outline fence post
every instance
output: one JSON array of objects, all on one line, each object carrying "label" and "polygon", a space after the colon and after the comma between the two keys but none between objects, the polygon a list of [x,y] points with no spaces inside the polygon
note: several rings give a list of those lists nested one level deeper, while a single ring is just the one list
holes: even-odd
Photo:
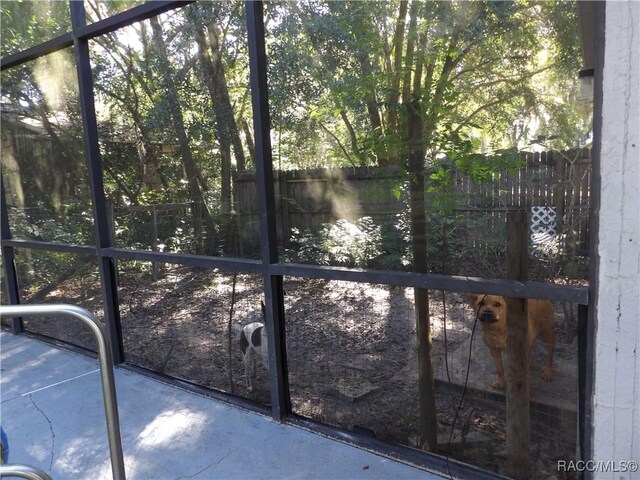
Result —
[{"label": "fence post", "polygon": [[[530,418],[528,364],[529,359],[527,341],[528,332],[527,311],[527,299],[507,298],[507,367],[506,411],[507,473],[517,480],[525,480],[531,477]],[[527,210],[516,210],[507,213],[507,275],[510,279],[522,281],[527,279],[528,269],[528,241],[529,219]]]},{"label": "fence post", "polygon": [[566,189],[566,184],[567,180],[566,175],[566,160],[564,156],[560,154],[561,155],[554,155],[555,165],[554,165],[556,176],[556,183],[553,194],[554,194],[554,205],[556,208],[556,212],[558,235],[560,235],[566,231],[565,205]]},{"label": "fence post", "polygon": [[[156,253],[158,250],[158,225],[157,208],[155,204],[150,207],[152,207],[152,250]],[[157,278],[158,272],[158,266],[157,262],[153,261],[152,264],[152,275],[154,279]]]},{"label": "fence post", "polygon": [[290,244],[291,223],[289,203],[288,186],[288,176],[286,171],[279,171],[278,175],[280,203],[281,223],[283,244],[284,248],[288,248]]}]

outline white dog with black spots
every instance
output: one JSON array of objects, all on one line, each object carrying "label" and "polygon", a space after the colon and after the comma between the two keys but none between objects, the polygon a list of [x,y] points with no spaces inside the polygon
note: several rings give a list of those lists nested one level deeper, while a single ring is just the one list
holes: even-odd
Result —
[{"label": "white dog with black spots", "polygon": [[253,322],[246,325],[242,328],[240,336],[240,348],[242,353],[247,387],[251,393],[253,390],[252,378],[256,376],[257,358],[260,358],[268,373],[268,367],[269,363],[268,356],[267,330],[264,323],[265,315],[265,305],[261,302],[263,322]]}]

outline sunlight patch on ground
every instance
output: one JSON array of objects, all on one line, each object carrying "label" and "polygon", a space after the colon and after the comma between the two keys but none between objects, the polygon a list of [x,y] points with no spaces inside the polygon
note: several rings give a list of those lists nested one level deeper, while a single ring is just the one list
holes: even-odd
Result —
[{"label": "sunlight patch on ground", "polygon": [[[85,471],[87,458],[86,454],[87,446],[92,441],[83,435],[68,442],[64,450],[55,460],[56,467],[61,471],[65,472],[69,475],[85,476],[88,473]],[[94,448],[95,455],[94,458],[108,460],[108,453],[101,449]],[[93,476],[93,478],[102,478],[107,475]],[[106,474],[110,475],[110,469]]]},{"label": "sunlight patch on ground", "polygon": [[198,443],[200,429],[198,426],[203,424],[204,417],[201,415],[188,409],[182,409],[177,411],[170,410],[162,413],[149,423],[138,436],[136,444],[139,449],[152,449],[160,447],[185,447],[187,442],[193,446]]},{"label": "sunlight patch on ground", "polygon": [[[58,354],[55,350],[38,355],[37,357],[31,358],[28,365],[23,365],[17,368],[13,368],[11,371],[3,370],[0,380],[0,385],[9,385],[14,379],[19,377],[24,371],[34,369],[49,362],[55,364]],[[12,348],[5,351],[3,348],[3,353],[0,359],[3,362],[7,361],[10,356],[19,354],[26,348],[20,347],[22,348]]]},{"label": "sunlight patch on ground", "polygon": [[42,444],[32,444],[27,449],[27,453],[43,463],[48,461],[51,455],[50,450],[50,445]]}]

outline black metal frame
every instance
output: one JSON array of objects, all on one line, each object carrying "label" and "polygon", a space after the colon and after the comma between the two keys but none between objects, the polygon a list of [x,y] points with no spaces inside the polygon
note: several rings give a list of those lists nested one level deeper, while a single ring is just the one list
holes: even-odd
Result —
[{"label": "black metal frame", "polygon": [[[284,320],[283,278],[287,276],[381,284],[472,293],[481,293],[578,303],[581,322],[580,353],[580,437],[584,460],[591,456],[590,400],[593,389],[593,356],[594,308],[586,309],[595,299],[595,289],[592,281],[590,288],[547,284],[543,283],[392,271],[366,270],[284,263],[279,263],[277,246],[274,181],[271,151],[266,52],[262,2],[246,1],[251,91],[252,95],[261,245],[261,260],[256,260],[130,250],[113,247],[108,219],[101,166],[88,40],[131,24],[192,3],[174,0],[149,2],[87,26],[83,1],[70,1],[72,31],[41,44],[3,58],[0,67],[3,71],[64,48],[74,47],[85,141],[85,153],[90,181],[96,236],[95,247],[12,239],[3,184],[1,196],[1,244],[9,298],[12,304],[20,304],[18,281],[14,259],[14,248],[54,251],[95,256],[100,274],[106,322],[116,364],[124,363],[116,282],[116,263],[118,259],[170,263],[262,275],[266,309],[266,320],[270,347],[269,356],[271,379],[271,416],[278,421],[284,421],[345,442],[427,468],[480,478],[498,478],[492,474],[432,455],[320,424],[294,415],[291,408],[288,380]],[[265,408],[243,398],[219,392],[215,392],[138,367],[126,365],[126,367],[258,412],[267,413]],[[599,64],[596,68],[595,82],[594,147],[599,145],[603,46],[604,42],[604,9],[601,3],[599,7]],[[596,279],[597,225],[599,178],[599,149],[594,148],[592,185],[591,278]],[[12,331],[17,334],[24,331],[21,319],[13,319]]]},{"label": "black metal frame", "polygon": [[283,276],[272,273],[272,265],[278,262],[278,249],[277,244],[275,198],[271,149],[266,57],[262,2],[247,1],[245,5],[247,18],[250,68],[250,77],[253,111],[257,182],[262,263],[263,267],[263,282],[269,349],[269,363],[271,375],[271,391],[273,416],[279,422],[291,412],[287,367],[285,340]]},{"label": "black metal frame", "polygon": [[[1,249],[7,281],[7,293],[10,303],[17,306],[20,303],[19,296],[19,288],[13,248],[7,245],[3,241]],[[2,240],[6,237],[10,240],[10,231],[8,215],[5,198],[4,179],[0,174],[0,199],[2,203],[0,214]],[[15,334],[22,333],[25,328],[21,317],[14,317],[12,320],[12,330]]]},{"label": "black metal frame", "polygon": [[[600,222],[601,148],[603,93],[603,76],[605,57],[605,33],[606,5],[605,1],[597,1],[596,10],[596,51],[594,83],[592,168],[591,186],[590,239],[589,304],[582,309],[579,318],[584,324],[583,333],[579,339],[579,404],[580,420],[579,425],[580,445],[582,458],[586,460],[593,458],[593,421],[592,417],[593,407],[593,393],[595,389],[595,341],[594,334],[597,328],[596,308],[598,303],[598,295],[597,280],[599,276],[599,240]],[[585,478],[594,478],[593,472],[587,472]]]}]

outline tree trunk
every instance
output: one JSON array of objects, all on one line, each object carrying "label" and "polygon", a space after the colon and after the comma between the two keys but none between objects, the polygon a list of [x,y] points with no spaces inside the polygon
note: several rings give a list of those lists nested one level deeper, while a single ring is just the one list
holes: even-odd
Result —
[{"label": "tree trunk", "polygon": [[180,105],[177,88],[174,83],[166,49],[162,36],[162,29],[157,18],[153,16],[150,20],[153,33],[153,40],[162,73],[163,84],[169,107],[174,130],[178,141],[179,152],[182,158],[191,198],[194,203],[194,232],[196,239],[196,253],[212,253],[216,250],[213,238],[215,227],[213,220],[204,200],[198,181],[199,172],[194,160],[186,132],[183,114]]},{"label": "tree trunk", "polygon": [[242,124],[245,135],[247,145],[249,151],[250,161],[255,162],[255,145],[251,129],[249,123],[246,119]]},{"label": "tree trunk", "polygon": [[68,180],[73,178],[77,172],[75,170],[76,164],[71,160],[73,154],[69,155],[68,151],[71,145],[64,145],[49,119],[49,113],[44,105],[37,105],[33,104],[33,109],[39,116],[43,126],[52,145],[50,156],[41,157],[40,160],[49,163],[43,169],[42,173],[47,179],[43,179],[45,184],[50,181],[52,184],[50,190],[46,189],[42,191],[43,195],[49,197],[55,213],[58,218],[62,218],[63,209],[63,205],[70,195],[72,188]]},{"label": "tree trunk", "polygon": [[[379,165],[384,165],[388,163],[388,155],[381,115],[376,97],[376,87],[375,82],[369,81],[366,87],[367,92],[364,99],[367,110],[367,113],[372,132],[375,140],[374,151]],[[365,77],[372,77],[374,70],[368,52],[362,52],[358,57],[361,71]],[[354,149],[358,154],[357,145]]]},{"label": "tree trunk", "polygon": [[216,126],[215,135],[220,147],[221,159],[221,210],[224,215],[231,212],[231,152],[232,146],[235,155],[238,171],[245,170],[245,159],[229,96],[219,48],[219,39],[217,29],[213,24],[209,24],[207,36],[204,26],[198,20],[194,20],[197,29],[195,39],[198,46],[198,52],[205,83],[211,98]]},{"label": "tree trunk", "polygon": [[137,91],[131,77],[131,71],[127,79],[134,101],[132,105],[125,101],[121,102],[124,108],[130,112],[134,124],[136,135],[136,147],[138,155],[143,167],[143,173],[142,184],[148,186],[152,189],[158,191],[168,188],[168,184],[165,178],[161,175],[160,165],[157,153],[157,149],[151,140],[151,136],[140,116],[139,101]]},{"label": "tree trunk", "polygon": [[22,212],[25,207],[25,197],[22,185],[22,178],[20,166],[15,155],[12,134],[11,130],[3,126],[1,133],[2,137],[2,154],[0,157],[0,165],[2,169],[2,175],[6,183],[5,190],[5,199],[7,205],[18,209]]},{"label": "tree trunk", "polygon": [[[427,273],[427,235],[425,185],[425,159],[426,143],[423,118],[424,114],[423,100],[420,94],[423,64],[419,49],[412,82],[411,76],[405,77],[405,96],[407,111],[408,172],[410,185],[411,230],[413,262],[413,272]],[[437,451],[437,425],[433,361],[433,350],[429,312],[428,290],[414,288],[418,360],[418,385],[420,420],[420,447],[425,450]],[[412,58],[414,46],[418,44],[416,19],[417,11],[414,3],[411,10],[412,16],[410,24],[407,57]]]},{"label": "tree trunk", "polygon": [[[395,132],[399,131],[398,112],[400,96],[400,84],[402,68],[403,52],[406,18],[408,7],[408,1],[402,0],[400,3],[397,21],[393,39],[393,69],[390,73],[391,85],[387,98],[387,107],[388,111],[387,120],[387,127],[389,132]],[[399,162],[399,149],[392,137],[389,147],[389,163],[396,164]]]},{"label": "tree trunk", "polygon": [[352,149],[356,155],[359,161],[360,165],[366,165],[366,157],[361,150],[358,145],[357,140],[357,136],[354,128],[350,121],[344,108],[340,110],[340,115],[348,131]]},{"label": "tree trunk", "polygon": [[[409,163],[411,228],[413,263],[413,272],[427,273],[427,229],[426,220],[424,151],[422,123],[420,112],[419,101],[417,100],[408,106],[408,115],[407,124],[409,132]],[[423,289],[414,288],[418,354],[418,378],[420,421],[420,434],[421,448],[431,451],[437,451],[437,425],[432,352],[433,352],[429,308],[428,291]]]},{"label": "tree trunk", "polygon": [[[217,26],[213,23],[208,26],[208,36],[211,52],[211,58],[214,75],[212,79],[218,93],[214,99],[214,113],[219,110],[220,122],[224,124],[225,134],[229,137],[233,150],[237,168],[240,171],[245,170],[246,163],[242,144],[238,128],[236,123],[227,85],[224,67],[222,60],[222,52],[220,42],[220,33]],[[216,103],[220,105],[216,109]]]}]

